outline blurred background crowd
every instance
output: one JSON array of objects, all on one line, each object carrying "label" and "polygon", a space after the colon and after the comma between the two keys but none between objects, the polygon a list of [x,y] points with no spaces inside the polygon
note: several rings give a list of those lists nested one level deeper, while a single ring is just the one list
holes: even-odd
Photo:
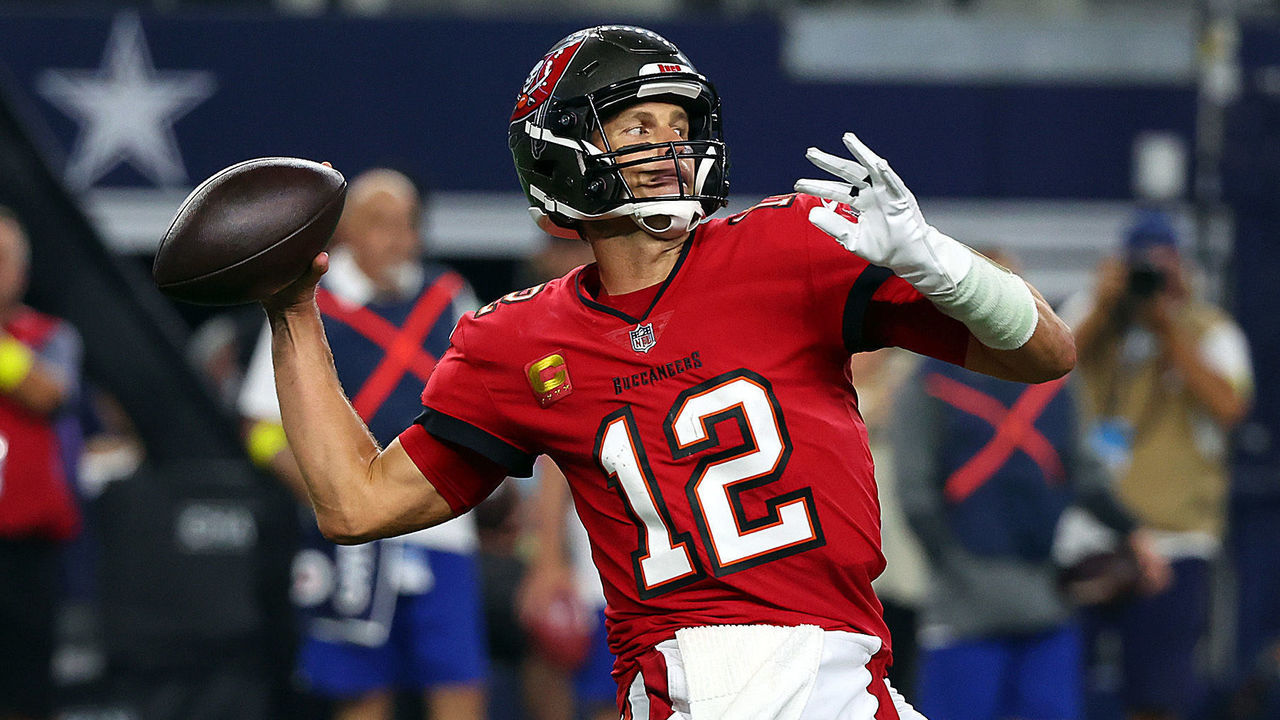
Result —
[{"label": "blurred background crowd", "polygon": [[531,480],[509,481],[471,515],[420,535],[343,549],[319,539],[278,421],[259,308],[176,305],[155,291],[147,271],[174,211],[198,181],[244,158],[279,155],[331,161],[352,183],[321,305],[343,386],[383,443],[417,415],[417,395],[458,314],[591,261],[585,244],[541,236],[528,218],[504,139],[511,105],[532,63],[569,31],[604,22],[638,22],[676,42],[721,91],[733,187],[730,212],[791,188],[809,145],[836,150],[841,132],[854,129],[907,180],[932,224],[1023,273],[1075,329],[1081,362],[1065,382],[1027,388],[989,380],[890,350],[854,357],[852,369],[878,469],[888,570],[877,584],[895,640],[894,684],[932,719],[1280,719],[1280,338],[1274,273],[1280,258],[1280,5],[1271,0],[521,0],[0,0],[0,719],[131,720],[214,718],[616,718],[598,583],[557,468],[545,463]]}]

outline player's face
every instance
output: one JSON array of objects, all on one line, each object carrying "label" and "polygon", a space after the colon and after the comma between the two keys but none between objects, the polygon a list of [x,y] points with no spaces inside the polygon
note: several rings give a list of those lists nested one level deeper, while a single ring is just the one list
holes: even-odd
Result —
[{"label": "player's face", "polygon": [[[615,151],[638,144],[663,143],[688,140],[689,124],[688,113],[681,107],[672,103],[652,101],[631,106],[604,122],[603,135],[609,148]],[[680,194],[682,187],[687,191],[694,175],[694,160],[682,158],[677,164],[670,161],[670,148],[656,148],[651,150],[622,157],[621,162],[632,161],[646,157],[654,157],[655,161],[622,170],[622,176],[637,198]]]}]

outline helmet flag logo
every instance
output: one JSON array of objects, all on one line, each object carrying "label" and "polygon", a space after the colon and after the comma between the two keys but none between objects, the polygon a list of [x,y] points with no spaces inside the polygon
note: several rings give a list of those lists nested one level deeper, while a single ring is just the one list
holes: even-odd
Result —
[{"label": "helmet flag logo", "polygon": [[512,123],[531,114],[550,97],[573,56],[586,36],[586,32],[579,32],[566,38],[548,53],[533,69],[526,80],[519,94],[511,119]]}]

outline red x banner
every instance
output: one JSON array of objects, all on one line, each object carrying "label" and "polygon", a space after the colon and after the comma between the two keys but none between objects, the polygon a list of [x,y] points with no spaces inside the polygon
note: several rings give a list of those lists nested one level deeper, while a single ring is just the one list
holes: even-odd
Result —
[{"label": "red x banner", "polygon": [[1065,378],[1028,387],[1010,408],[997,399],[957,380],[935,373],[926,377],[926,392],[958,409],[988,422],[996,430],[992,439],[949,477],[945,483],[944,494],[949,502],[961,502],[986,483],[1005,464],[1015,451],[1022,450],[1038,465],[1050,483],[1061,483],[1066,477],[1058,451],[1033,425],[1066,382]]},{"label": "red x banner", "polygon": [[351,404],[365,422],[372,418],[407,372],[411,372],[425,384],[438,359],[422,348],[423,341],[464,285],[462,278],[454,273],[445,273],[424,291],[400,328],[366,307],[349,305],[323,289],[317,291],[317,303],[323,314],[346,325],[384,350],[384,357],[353,397]]}]

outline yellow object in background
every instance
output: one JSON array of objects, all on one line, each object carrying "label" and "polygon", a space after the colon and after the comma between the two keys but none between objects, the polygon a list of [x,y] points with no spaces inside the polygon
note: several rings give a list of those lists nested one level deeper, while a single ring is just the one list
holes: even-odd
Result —
[{"label": "yellow object in background", "polygon": [[11,336],[6,334],[0,337],[0,392],[9,392],[16,388],[29,374],[34,364],[34,355],[29,348]]},{"label": "yellow object in background", "polygon": [[258,421],[251,427],[246,442],[249,455],[252,461],[260,467],[267,467],[279,452],[287,446],[287,439],[282,425],[278,423],[269,421]]}]

